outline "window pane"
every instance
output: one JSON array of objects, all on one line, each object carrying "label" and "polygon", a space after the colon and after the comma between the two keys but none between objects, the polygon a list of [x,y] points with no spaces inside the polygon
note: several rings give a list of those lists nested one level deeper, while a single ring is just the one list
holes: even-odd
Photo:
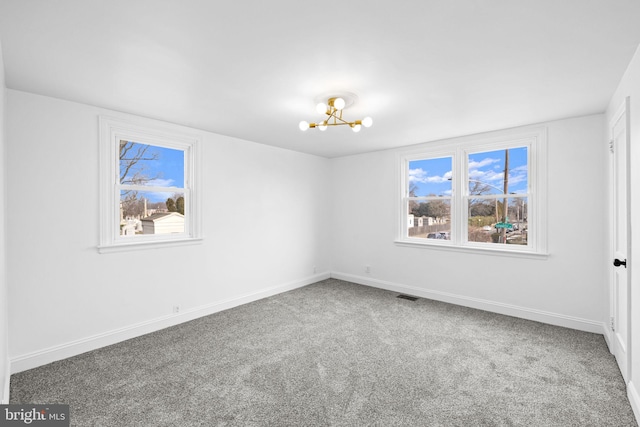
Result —
[{"label": "window pane", "polygon": [[180,150],[128,141],[120,141],[119,154],[119,176],[121,184],[130,185],[144,185],[160,187],[184,187],[184,151]]},{"label": "window pane", "polygon": [[124,190],[120,191],[120,235],[129,236],[143,234],[161,234],[184,233],[184,212],[185,202],[184,193],[146,192]]},{"label": "window pane", "polygon": [[452,157],[439,158],[416,160],[409,161],[408,182],[409,186],[408,191],[408,196],[414,197],[427,196],[451,196],[452,192]]},{"label": "window pane", "polygon": [[[501,244],[512,244],[527,245],[528,217],[527,219],[528,197],[513,197],[505,199],[501,198],[489,199],[469,199],[468,241]],[[506,200],[506,211],[504,208]]]},{"label": "window pane", "polygon": [[[469,195],[502,194],[509,194],[513,193],[520,194],[528,192],[528,158],[527,147],[520,147],[486,152],[473,153],[468,156],[468,163]],[[508,165],[508,173],[505,178],[505,165]]]},{"label": "window pane", "polygon": [[451,204],[450,199],[444,199],[440,200],[433,200],[421,202],[412,200],[408,202],[408,212],[409,212],[407,224],[409,237],[449,240],[451,224],[450,210]]}]

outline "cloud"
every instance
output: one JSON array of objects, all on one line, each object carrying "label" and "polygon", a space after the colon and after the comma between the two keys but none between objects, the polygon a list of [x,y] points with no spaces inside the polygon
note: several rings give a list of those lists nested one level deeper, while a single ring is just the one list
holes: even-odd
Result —
[{"label": "cloud", "polygon": [[[469,180],[491,185],[495,190],[502,190],[504,183],[504,171],[495,171],[491,170],[487,171],[477,171],[469,171]],[[517,192],[521,193],[527,190],[515,190],[514,187],[522,183],[526,183],[528,179],[527,170],[518,168],[518,170],[514,169],[509,171],[509,179],[508,183],[510,192]]]},{"label": "cloud", "polygon": [[[500,159],[492,158],[486,158],[479,161],[471,161],[468,163],[469,177],[471,179],[488,183],[492,183],[502,181],[504,176],[504,171],[499,169]],[[494,165],[492,169],[479,170],[492,165]]]},{"label": "cloud", "polygon": [[498,171],[491,170],[483,171],[479,170],[469,170],[469,178],[472,179],[489,183],[494,182],[502,181],[504,176],[504,171]]},{"label": "cloud", "polygon": [[470,161],[468,165],[469,170],[477,169],[496,163],[500,162],[500,159],[486,158],[480,161]]},{"label": "cloud", "polygon": [[522,173],[520,174],[510,174],[509,177],[509,184],[510,186],[518,184],[523,182],[527,182],[527,178],[528,178],[526,173]]},{"label": "cloud", "polygon": [[170,179],[162,179],[158,178],[153,180],[148,181],[147,185],[157,187],[172,187],[175,181],[176,180]]},{"label": "cloud", "polygon": [[446,172],[443,176],[434,176],[436,175],[429,176],[427,171],[421,168],[416,169],[409,169],[409,182],[414,183],[442,183],[450,180],[452,175],[451,171]]}]

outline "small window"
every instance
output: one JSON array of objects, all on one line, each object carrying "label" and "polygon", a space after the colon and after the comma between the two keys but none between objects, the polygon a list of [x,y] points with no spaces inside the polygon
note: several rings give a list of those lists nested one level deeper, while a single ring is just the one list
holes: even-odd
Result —
[{"label": "small window", "polygon": [[451,230],[452,184],[451,178],[452,170],[452,157],[443,157],[441,158],[429,158],[409,160],[408,165],[408,183],[406,199],[406,211],[408,216],[407,231],[409,237],[420,239],[450,240]]},{"label": "small window", "polygon": [[118,172],[120,201],[120,236],[130,237],[142,234],[183,234],[185,230],[185,215],[184,160],[185,154],[183,150],[122,140],[119,143],[119,168]]},{"label": "small window", "polygon": [[156,247],[160,245],[192,243],[200,240],[196,166],[199,138],[163,128],[151,128],[147,125],[135,125],[112,119],[101,118],[101,209],[102,223],[100,252],[117,250]]},{"label": "small window", "polygon": [[472,153],[467,155],[467,175],[465,197],[468,209],[467,241],[492,244],[505,244],[528,245],[528,220],[527,213],[529,189],[528,173],[529,169],[528,154],[528,146]]}]

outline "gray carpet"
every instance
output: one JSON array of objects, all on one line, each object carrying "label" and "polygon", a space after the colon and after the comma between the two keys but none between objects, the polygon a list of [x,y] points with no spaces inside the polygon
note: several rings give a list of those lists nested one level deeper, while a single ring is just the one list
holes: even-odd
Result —
[{"label": "gray carpet", "polygon": [[414,302],[397,298],[395,293],[331,279],[325,281],[12,376],[11,381],[11,403],[70,403],[72,426],[324,426],[636,426],[619,370],[601,335],[586,333],[423,299]]}]

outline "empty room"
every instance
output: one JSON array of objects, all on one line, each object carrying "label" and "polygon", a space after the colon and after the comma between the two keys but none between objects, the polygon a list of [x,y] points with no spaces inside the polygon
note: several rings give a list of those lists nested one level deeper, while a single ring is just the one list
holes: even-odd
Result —
[{"label": "empty room", "polygon": [[144,426],[635,426],[640,418],[640,276],[634,273],[633,250],[640,245],[640,92],[640,2],[587,0],[344,2],[145,0],[0,0],[0,425]]}]

